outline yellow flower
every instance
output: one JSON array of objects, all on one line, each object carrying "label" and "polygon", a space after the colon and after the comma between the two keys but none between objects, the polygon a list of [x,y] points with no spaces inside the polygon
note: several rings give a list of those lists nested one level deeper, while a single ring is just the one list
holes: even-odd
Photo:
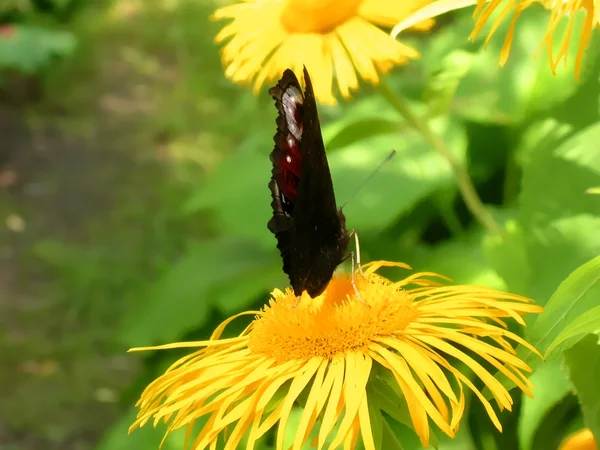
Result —
[{"label": "yellow flower", "polygon": [[[319,101],[332,104],[336,102],[332,92],[334,75],[342,97],[350,98],[350,90],[358,89],[357,72],[366,81],[375,84],[379,81],[379,72],[385,73],[395,66],[420,56],[417,51],[393,39],[377,26],[390,27],[430,0],[417,0],[390,2],[383,0],[245,0],[247,1],[218,9],[212,19],[233,19],[216,37],[217,44],[229,39],[222,51],[222,59],[226,69],[225,75],[236,82],[249,82],[254,79],[255,94],[265,82],[276,80],[287,67],[300,74],[304,64],[309,69],[314,86],[315,94]],[[418,26],[424,29],[431,25],[430,21]]]},{"label": "yellow flower", "polygon": [[[503,20],[508,16],[512,17],[510,26],[500,56],[500,65],[504,65],[508,58],[514,35],[517,20],[524,10],[537,3],[541,4],[550,11],[550,16],[547,31],[539,46],[538,53],[545,44],[548,53],[551,67],[554,74],[560,61],[566,62],[567,55],[575,21],[579,11],[585,11],[585,20],[580,35],[575,67],[575,78],[579,78],[584,51],[589,43],[593,28],[600,23],[600,6],[597,0],[437,0],[417,11],[410,17],[396,25],[392,31],[393,38],[412,23],[432,18],[452,10],[478,4],[473,15],[477,18],[474,29],[469,38],[474,39],[481,31],[494,11],[499,11],[486,40],[487,44]],[[568,24],[557,53],[555,53],[552,42],[558,26],[563,18],[568,18]]]},{"label": "yellow flower", "polygon": [[[197,351],[179,360],[147,387],[138,403],[139,414],[131,429],[143,426],[152,419],[156,425],[161,419],[168,423],[167,433],[186,426],[190,440],[196,420],[206,415],[207,421],[192,443],[192,449],[214,448],[220,435],[226,443],[225,450],[235,450],[244,436],[248,440],[243,448],[252,449],[256,441],[278,423],[275,449],[283,450],[286,428],[293,441],[292,450],[298,450],[309,438],[317,449],[354,449],[360,434],[366,450],[374,450],[373,414],[381,415],[377,394],[367,397],[367,387],[384,378],[392,393],[387,395],[388,404],[403,405],[424,447],[430,442],[430,420],[449,436],[454,436],[465,410],[465,386],[479,398],[495,426],[502,428],[491,404],[471,380],[454,365],[457,361],[468,367],[491,393],[500,410],[511,409],[512,400],[508,391],[490,372],[497,370],[530,396],[532,387],[523,373],[531,369],[515,355],[514,342],[538,352],[506,327],[505,318],[511,318],[524,325],[523,314],[542,312],[526,298],[476,286],[446,286],[430,279],[436,274],[418,273],[395,283],[375,273],[382,266],[409,268],[402,263],[378,262],[366,265],[363,273],[353,277],[362,301],[357,301],[352,280],[343,275],[334,278],[323,294],[312,300],[305,292],[299,303],[291,290],[273,292],[269,305],[259,312],[241,313],[256,315],[255,320],[236,338],[220,339],[224,329],[238,314],[219,326],[208,341],[171,344],[153,348],[199,347]],[[299,400],[303,407],[299,420],[292,428],[289,423],[293,405]]]},{"label": "yellow flower", "polygon": [[565,439],[560,445],[559,450],[598,450],[598,448],[594,437],[590,429],[584,429],[573,434]]},{"label": "yellow flower", "polygon": [[[504,65],[509,55],[517,19],[524,10],[535,3],[541,3],[551,12],[547,31],[537,52],[545,45],[547,49],[551,67],[554,74],[561,60],[566,61],[573,28],[578,13],[581,9],[586,11],[585,21],[580,35],[575,67],[575,78],[579,78],[584,51],[590,40],[593,27],[598,23],[597,12],[594,7],[595,0],[493,0],[486,5],[486,0],[478,0],[476,9],[474,14],[477,19],[474,29],[470,37],[472,39],[480,32],[494,10],[502,4],[503,8],[494,22],[487,38],[486,43],[490,40],[495,31],[506,15],[512,12],[512,21],[503,46],[500,57],[500,64]],[[567,29],[563,36],[561,45],[556,55],[554,51],[552,42],[557,26],[565,16],[569,18]]]}]

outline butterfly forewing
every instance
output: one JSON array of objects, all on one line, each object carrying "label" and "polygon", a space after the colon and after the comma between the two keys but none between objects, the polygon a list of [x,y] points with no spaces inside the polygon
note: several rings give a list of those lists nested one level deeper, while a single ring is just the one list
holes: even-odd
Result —
[{"label": "butterfly forewing", "polygon": [[305,290],[314,298],[324,290],[331,278],[335,269],[344,259],[349,240],[345,225],[345,218],[336,205],[332,182],[320,128],[315,98],[308,72],[304,69],[306,88],[304,95],[294,73],[287,69],[278,84],[269,91],[275,100],[279,115],[277,119],[277,132],[274,137],[275,147],[271,155],[273,165],[272,178],[269,184],[272,195],[273,216],[268,224],[269,229],[275,234],[283,261],[283,269],[288,275],[295,294],[299,295]]}]

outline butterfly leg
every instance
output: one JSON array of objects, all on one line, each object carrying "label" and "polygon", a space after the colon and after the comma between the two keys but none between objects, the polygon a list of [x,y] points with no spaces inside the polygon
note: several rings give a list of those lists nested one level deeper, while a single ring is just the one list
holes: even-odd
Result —
[{"label": "butterfly leg", "polygon": [[354,236],[355,242],[356,256],[356,260],[359,271],[362,275],[363,274],[361,262],[360,252],[360,248],[358,234],[355,229],[351,231],[351,236]]},{"label": "butterfly leg", "polygon": [[363,299],[356,285],[355,272],[354,266],[355,262],[355,253],[351,251],[351,282],[357,299],[363,304],[369,306]]},{"label": "butterfly leg", "polygon": [[297,295],[296,302],[291,307],[291,309],[294,309],[298,307],[302,299],[302,295],[298,296]]}]

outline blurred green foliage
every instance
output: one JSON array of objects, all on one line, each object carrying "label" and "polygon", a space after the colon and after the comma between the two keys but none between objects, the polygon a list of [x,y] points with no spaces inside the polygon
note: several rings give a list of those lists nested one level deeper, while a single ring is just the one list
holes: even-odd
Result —
[{"label": "blurred green foliage", "polygon": [[[405,41],[419,49],[423,58],[395,71],[386,80],[391,89],[408,98],[469,171],[482,198],[507,234],[498,236],[481,229],[466,210],[448,164],[398,115],[376,88],[364,86],[353,101],[319,109],[337,198],[341,205],[394,148],[399,153],[344,207],[349,227],[359,231],[363,261],[386,259],[406,262],[417,270],[437,271],[461,283],[477,283],[529,296],[547,309],[539,318],[530,317],[523,336],[546,356],[545,362],[518,349],[534,369],[535,398],[519,397],[513,414],[502,414],[504,434],[496,432],[476,401],[454,442],[437,433],[440,449],[553,449],[567,433],[583,425],[600,431],[600,388],[594,376],[600,353],[595,336],[600,328],[599,290],[600,268],[600,198],[585,191],[600,184],[600,69],[597,38],[591,43],[580,83],[573,79],[573,60],[554,77],[544,54],[531,59],[549,21],[547,12],[527,10],[520,21],[507,67],[496,65],[506,25],[486,49],[466,39],[473,25],[469,11],[452,14],[449,22],[425,35],[408,35]],[[67,317],[94,330],[108,328],[108,344],[116,354],[133,347],[204,337],[227,315],[264,305],[271,289],[287,285],[273,237],[266,228],[270,202],[268,184],[275,111],[265,91],[258,97],[225,79],[213,38],[220,26],[207,20],[215,5],[205,1],[129,2],[93,6],[83,1],[14,1],[0,7],[0,22],[15,28],[8,38],[0,38],[0,75],[9,69],[44,80],[48,100],[67,108],[73,117],[89,115],[86,99],[103,97],[108,89],[120,99],[141,86],[141,94],[130,101],[136,105],[150,103],[127,116],[128,104],[115,103],[128,119],[120,128],[134,163],[116,189],[109,212],[83,220],[84,239],[62,233],[37,235],[26,257],[37,261],[50,276],[43,295],[62,303]],[[177,351],[134,356],[143,366],[120,395],[123,418],[103,423],[99,449],[157,448],[163,429],[148,427],[129,436],[125,433],[135,413],[131,406],[144,386],[175,359]],[[398,423],[393,429],[382,425],[377,433],[395,433],[405,449],[420,448],[410,429]],[[162,448],[181,449],[182,435],[176,432]],[[98,74],[107,66],[115,70],[108,82]],[[100,135],[101,145],[112,145],[113,136]],[[156,156],[165,147],[168,157]]]},{"label": "blurred green foliage", "polygon": [[9,69],[28,75],[37,74],[58,58],[67,57],[73,53],[77,43],[76,35],[68,28],[68,23],[83,13],[85,9],[89,8],[89,3],[81,0],[7,0],[0,5],[0,24],[3,28],[2,38],[0,38],[0,83],[2,73]]}]

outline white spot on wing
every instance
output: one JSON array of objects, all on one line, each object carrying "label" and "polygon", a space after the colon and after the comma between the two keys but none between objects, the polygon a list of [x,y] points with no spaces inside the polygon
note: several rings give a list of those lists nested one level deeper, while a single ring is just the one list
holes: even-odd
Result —
[{"label": "white spot on wing", "polygon": [[296,118],[295,114],[298,108],[303,102],[302,94],[295,86],[291,86],[283,92],[282,99],[282,103],[285,114],[286,123],[290,132],[298,141],[301,139],[302,131],[302,124],[296,122]]},{"label": "white spot on wing", "polygon": [[293,136],[289,135],[286,138],[288,146],[291,148],[292,148],[296,145],[297,141]]}]

